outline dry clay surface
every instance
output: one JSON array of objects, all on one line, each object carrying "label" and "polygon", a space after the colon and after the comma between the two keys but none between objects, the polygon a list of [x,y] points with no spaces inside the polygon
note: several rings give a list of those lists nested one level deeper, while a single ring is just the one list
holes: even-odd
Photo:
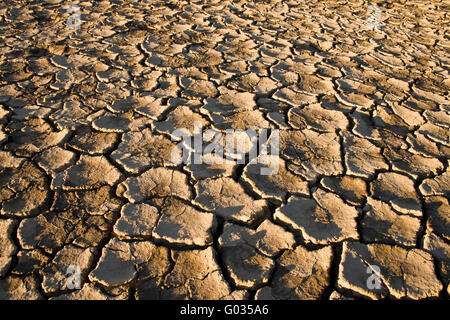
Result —
[{"label": "dry clay surface", "polygon": [[[402,299],[448,298],[450,274],[450,166],[450,76],[449,3],[445,1],[379,1],[379,29],[369,29],[368,1],[228,1],[136,1],[114,0],[70,2],[80,8],[80,28],[68,28],[68,2],[59,0],[25,1],[0,1],[0,299]],[[261,163],[227,161],[221,164],[182,164],[172,163],[173,131],[180,127],[191,131],[198,120],[207,128],[225,133],[227,129],[279,130],[279,171],[273,175],[260,175]],[[68,286],[68,268],[78,266],[81,280],[79,289]]]}]

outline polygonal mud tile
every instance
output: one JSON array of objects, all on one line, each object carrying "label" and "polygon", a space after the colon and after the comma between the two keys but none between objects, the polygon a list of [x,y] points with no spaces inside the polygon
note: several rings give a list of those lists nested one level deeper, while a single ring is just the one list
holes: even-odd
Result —
[{"label": "polygonal mud tile", "polygon": [[418,99],[426,101],[431,101],[436,103],[437,104],[447,104],[447,106],[450,102],[448,98],[438,92],[432,92],[424,90],[422,90],[415,85],[412,85],[412,91]]},{"label": "polygonal mud tile", "polygon": [[215,114],[213,113],[220,114],[224,116],[237,112],[253,110],[256,106],[254,99],[255,98],[254,94],[247,92],[239,92],[234,90],[230,90],[225,87],[219,87],[219,92],[220,94],[218,98],[207,98],[206,103],[201,109],[204,113]]},{"label": "polygonal mud tile", "polygon": [[158,79],[159,86],[155,89],[151,91],[151,95],[155,97],[161,98],[172,97],[177,97],[180,90],[180,88],[178,85],[178,81],[177,77],[167,74],[165,75],[167,76],[163,76]]},{"label": "polygonal mud tile", "polygon": [[369,85],[365,84],[361,82],[349,79],[337,79],[336,82],[340,91],[347,92],[351,92],[368,94],[372,94],[376,92],[376,87]]},{"label": "polygonal mud tile", "polygon": [[260,77],[254,73],[249,73],[238,77],[237,79],[233,80],[229,83],[232,88],[236,90],[241,90],[249,92],[253,92],[259,95],[267,95],[278,87],[277,83],[268,77]]},{"label": "polygonal mud tile", "polygon": [[370,113],[366,111],[358,110],[354,110],[350,115],[354,123],[353,130],[352,128],[352,133],[362,138],[365,138],[373,140],[377,140],[381,139],[379,130],[373,123]]},{"label": "polygonal mud tile", "polygon": [[[45,293],[58,292],[60,291],[74,289],[77,285],[84,286],[83,282],[94,260],[94,248],[89,248],[83,249],[70,245],[64,247],[59,251],[57,253],[51,264],[49,265],[42,271],[43,277],[42,287]],[[68,278],[74,271],[79,272],[80,278],[80,282],[71,283]]]},{"label": "polygonal mud tile", "polygon": [[197,98],[204,98],[213,97],[217,95],[218,91],[215,86],[213,82],[205,80],[200,80],[183,77],[180,79],[180,83],[184,90],[182,92],[182,96],[188,98],[192,97]]},{"label": "polygonal mud tile", "polygon": [[106,245],[102,252],[102,255],[96,267],[89,275],[89,279],[102,285],[108,287],[113,287],[129,283],[136,278],[143,279],[160,277],[168,270],[169,264],[168,249],[162,247],[158,247],[148,241],[138,242],[124,242],[114,238]]},{"label": "polygonal mud tile", "polygon": [[436,111],[428,110],[424,112],[424,117],[430,122],[438,126],[449,128],[450,126],[450,115],[447,113],[443,111]]},{"label": "polygonal mud tile", "polygon": [[281,227],[272,223],[268,220],[266,220],[255,230],[229,223],[225,224],[223,232],[219,240],[219,245],[222,247],[229,247],[238,246],[246,244],[256,249],[259,253],[273,258],[282,251],[280,250],[291,249],[295,243],[294,235],[286,231]]},{"label": "polygonal mud tile", "polygon": [[158,79],[162,74],[162,72],[158,71],[153,71],[149,73],[147,73],[141,77],[135,77],[134,81],[133,79],[132,81],[132,85],[133,87],[143,91],[152,91],[156,87],[158,83]]},{"label": "polygonal mud tile", "polygon": [[373,122],[377,127],[386,129],[387,130],[402,137],[407,135],[412,129],[401,117],[391,111],[390,107],[378,106],[373,113],[372,118]]},{"label": "polygonal mud tile", "polygon": [[188,282],[189,290],[191,299],[200,300],[221,299],[229,295],[230,289],[229,285],[225,280],[221,272],[222,271],[213,271],[207,275],[204,279],[193,279]]},{"label": "polygonal mud tile", "polygon": [[141,202],[149,198],[156,197],[176,196],[188,200],[193,196],[188,184],[188,176],[185,174],[177,170],[165,168],[152,168],[136,177],[130,177],[118,186],[118,191],[131,202],[134,203]]},{"label": "polygonal mud tile", "polygon": [[242,186],[230,178],[219,178],[217,179],[207,179],[199,181],[195,186],[197,196],[194,201],[198,205],[207,210],[212,211],[217,214],[228,220],[232,220],[250,224],[263,218],[268,212],[267,204],[265,200],[254,200],[246,194]]},{"label": "polygonal mud tile", "polygon": [[124,134],[122,140],[117,149],[112,152],[111,158],[121,165],[126,171],[133,173],[139,173],[152,166],[166,166],[172,164],[172,153],[175,147],[175,143],[171,142],[168,138],[160,135],[157,136],[152,134],[150,130],[147,128],[141,131],[131,131]]},{"label": "polygonal mud tile", "polygon": [[120,203],[117,199],[113,198],[110,188],[105,187],[95,190],[67,192],[56,192],[54,202],[50,210],[33,218],[23,219],[20,224],[18,230],[17,235],[22,248],[27,249],[40,248],[47,252],[52,253],[59,250],[64,243],[71,243],[79,247],[85,248],[98,246],[107,235],[111,227],[112,220],[116,219],[120,207]]},{"label": "polygonal mud tile", "polygon": [[174,140],[179,140],[179,137],[178,137],[172,133],[177,129],[184,130],[188,135],[192,135],[194,131],[194,126],[195,122],[201,122],[203,127],[206,126],[207,122],[202,116],[198,114],[193,112],[189,107],[185,106],[179,106],[169,114],[166,120],[159,122],[154,122],[152,125],[156,131],[163,133],[169,134]]},{"label": "polygonal mud tile", "polygon": [[327,247],[317,250],[310,251],[299,245],[295,250],[286,251],[277,261],[277,267],[274,273],[270,287],[264,287],[259,290],[256,295],[256,299],[261,300],[298,300],[316,300],[322,297],[329,285],[330,281],[330,271],[332,259],[332,247]]},{"label": "polygonal mud tile", "polygon": [[417,154],[413,154],[405,150],[385,149],[384,153],[383,153],[387,160],[392,164],[392,168],[396,170],[404,173],[409,175],[415,179],[419,177],[426,177],[430,176],[435,175],[439,172],[444,168],[442,163],[438,159],[426,157]]},{"label": "polygonal mud tile", "polygon": [[[293,174],[286,169],[285,161],[277,157],[272,165],[267,165],[259,161],[256,163],[249,163],[244,169],[242,177],[242,180],[251,185],[253,189],[263,198],[283,201],[288,193],[291,194],[296,194],[309,196],[308,183],[300,177]],[[273,167],[273,173],[268,175],[264,174],[263,168],[269,170]]]},{"label": "polygonal mud tile", "polygon": [[11,271],[12,274],[17,275],[29,275],[40,270],[43,266],[47,264],[49,260],[49,257],[43,254],[41,250],[37,249],[32,250],[22,250],[18,252],[17,257],[17,262],[14,267]]},{"label": "polygonal mud tile", "polygon": [[34,105],[30,105],[22,108],[15,108],[11,117],[12,119],[17,120],[28,120],[34,118],[45,118],[52,110],[52,109]]},{"label": "polygonal mud tile", "polygon": [[305,93],[312,94],[334,94],[334,86],[331,80],[326,80],[314,75],[302,74],[300,78],[298,86],[298,90]]},{"label": "polygonal mud tile", "polygon": [[273,95],[273,99],[275,99],[286,103],[289,105],[297,106],[301,106],[309,104],[318,102],[316,96],[304,93],[298,92],[295,87],[289,86],[290,87],[285,87],[277,90]]},{"label": "polygonal mud tile", "polygon": [[52,211],[81,210],[93,216],[109,215],[114,212],[118,212],[121,206],[121,202],[113,196],[111,188],[107,186],[103,186],[94,190],[82,190],[70,192],[58,192],[55,194],[55,198],[51,208]]},{"label": "polygonal mud tile", "polygon": [[388,204],[369,197],[365,208],[364,209],[364,215],[361,221],[361,231],[363,240],[367,242],[377,242],[402,245],[403,246],[415,246],[418,234],[421,227],[420,219],[405,215],[400,215],[393,211]]},{"label": "polygonal mud tile", "polygon": [[161,119],[163,113],[171,106],[167,105],[164,105],[161,98],[157,98],[150,96],[145,96],[141,98],[146,102],[143,106],[140,106],[135,109],[136,112],[142,115],[150,118],[154,120],[160,120],[160,117]]},{"label": "polygonal mud tile", "polygon": [[[16,168],[4,168],[0,169],[0,202],[2,206],[0,213],[2,215],[27,216],[35,214],[46,205],[47,199],[49,195],[48,184],[47,179],[43,172],[36,167],[33,163],[26,161]],[[16,166],[15,162],[9,164]]]},{"label": "polygonal mud tile", "polygon": [[95,156],[81,155],[76,164],[70,167],[54,179],[52,187],[55,188],[61,187],[66,190],[80,190],[95,189],[105,185],[113,186],[120,180],[122,176],[119,170],[109,163],[105,156]]},{"label": "polygonal mud tile", "polygon": [[392,103],[394,104],[390,104],[390,106],[395,114],[402,118],[404,122],[411,127],[418,126],[422,125],[425,121],[423,117],[421,116],[419,112],[414,111],[404,106],[397,103]]},{"label": "polygonal mud tile", "polygon": [[17,253],[17,248],[11,236],[12,232],[17,226],[17,221],[10,219],[0,220],[0,275],[1,277],[5,276],[12,262],[12,257]]},{"label": "polygonal mud tile", "polygon": [[159,218],[158,208],[144,203],[138,204],[131,204],[129,203],[121,208],[121,216],[114,226],[114,231],[119,237],[127,239],[151,237],[152,236],[152,232]]},{"label": "polygonal mud tile", "polygon": [[419,187],[420,192],[425,196],[448,196],[450,192],[450,170],[447,166],[447,170],[441,174],[433,178],[430,178],[423,180]]},{"label": "polygonal mud tile", "polygon": [[350,241],[349,243],[344,243],[337,284],[338,289],[349,290],[365,297],[376,299],[384,297],[388,292],[393,297],[398,299],[402,298],[419,299],[430,297],[438,297],[443,286],[437,278],[434,272],[434,265],[432,256],[428,253],[419,249],[405,249],[400,247],[383,244],[371,244],[367,245]]},{"label": "polygonal mud tile", "polygon": [[39,166],[43,169],[49,174],[66,169],[69,166],[75,162],[76,156],[74,152],[66,150],[60,147],[56,146],[46,150],[39,154],[36,160]]},{"label": "polygonal mud tile", "polygon": [[69,130],[65,129],[56,132],[52,130],[51,126],[42,119],[32,119],[18,122],[12,122],[5,128],[10,138],[10,142],[6,143],[6,148],[21,156],[29,157],[50,147],[58,144],[64,141],[67,136],[68,136]]},{"label": "polygonal mud tile", "polygon": [[371,193],[374,198],[378,199],[390,204],[393,208],[401,213],[417,216],[422,216],[422,209],[420,200],[417,195],[414,185],[414,181],[407,177],[401,174],[393,172],[388,172],[386,173],[380,173],[376,180],[372,181],[370,185]]},{"label": "polygonal mud tile", "polygon": [[450,245],[437,235],[434,232],[428,233],[424,236],[423,244],[423,248],[428,251],[434,256],[437,261],[438,271],[443,280],[444,284],[449,284],[450,280]]},{"label": "polygonal mud tile", "polygon": [[191,160],[191,164],[187,164],[185,168],[191,175],[195,180],[197,180],[209,178],[228,177],[232,176],[236,169],[237,165],[235,161],[227,160],[212,153],[210,154],[204,154],[202,158],[203,162],[204,163],[196,164]]},{"label": "polygonal mud tile", "polygon": [[363,108],[368,109],[372,106],[374,102],[370,99],[365,97],[363,94],[355,93],[339,93],[335,95],[337,96],[335,97],[339,100],[338,101],[345,105],[355,108]]},{"label": "polygonal mud tile", "polygon": [[383,169],[389,169],[389,166],[385,162],[381,153],[381,149],[374,145],[370,141],[355,136],[346,132],[342,132],[343,137],[344,157],[347,170],[347,174],[349,174],[365,178],[370,178],[375,174],[376,170]]},{"label": "polygonal mud tile", "polygon": [[413,135],[412,134],[407,136],[406,140],[411,146],[412,147],[408,150],[412,153],[417,153],[422,154],[425,156],[429,156],[437,158],[441,154],[437,145],[437,144],[428,139],[422,134],[421,134],[417,132]]},{"label": "polygonal mud tile", "polygon": [[334,110],[329,110],[324,108],[319,104],[311,104],[301,108],[296,107],[289,110],[288,115],[288,123],[293,127],[297,129],[302,129],[309,128],[323,132],[334,132],[338,129],[345,130],[348,125],[348,120],[342,112]]},{"label": "polygonal mud tile", "polygon": [[361,205],[368,195],[367,190],[367,184],[362,178],[347,176],[342,177],[324,177],[320,182],[321,186],[330,191],[338,195],[350,204],[356,206]]},{"label": "polygonal mud tile", "polygon": [[442,237],[448,241],[450,240],[450,207],[448,198],[437,196],[433,197],[425,197],[425,211],[428,215],[427,226],[427,230],[430,230]]},{"label": "polygonal mud tile", "polygon": [[297,83],[299,77],[298,73],[297,73],[293,71],[291,66],[286,64],[285,61],[281,61],[274,65],[271,69],[271,78],[276,81],[283,84],[285,86]]},{"label": "polygonal mud tile", "polygon": [[246,244],[242,244],[237,246],[228,246],[225,244],[221,249],[221,253],[223,261],[231,278],[232,278],[237,288],[244,289],[255,289],[267,283],[275,264],[273,260],[259,253],[253,248]]},{"label": "polygonal mud tile", "polygon": [[[68,232],[56,225],[49,223],[43,215],[39,215],[36,217],[22,220],[17,231],[17,236],[22,247],[26,249],[32,249],[36,247],[40,247],[47,251],[56,251],[61,246],[62,246],[67,236]],[[61,219],[54,219],[54,222],[58,222],[63,225]]]},{"label": "polygonal mud tile", "polygon": [[215,128],[222,130],[232,129],[239,130],[252,130],[267,129],[272,127],[270,123],[264,118],[264,114],[258,110],[246,110],[244,111],[240,111],[226,115],[226,116],[218,114],[211,114],[210,117],[213,122]]},{"label": "polygonal mud tile", "polygon": [[335,133],[318,133],[308,129],[299,131],[287,130],[281,131],[279,140],[280,146],[280,154],[289,160],[293,164],[288,164],[288,169],[302,176],[311,181],[315,181],[319,175],[338,175],[343,173],[339,139]]},{"label": "polygonal mud tile", "polygon": [[50,120],[52,120],[55,124],[59,130],[67,129],[71,130],[75,130],[79,127],[88,125],[96,118],[101,115],[102,115],[103,111],[94,113],[88,108],[83,106],[77,101],[69,101],[64,104],[62,109],[58,110],[50,115]]},{"label": "polygonal mud tile", "polygon": [[15,169],[19,168],[20,166],[25,160],[24,158],[19,158],[14,156],[9,152],[0,150],[0,169],[4,169],[8,168]]},{"label": "polygonal mud tile", "polygon": [[[174,262],[174,266],[172,270],[165,279],[153,280],[144,282],[137,287],[136,298],[141,299],[204,299],[207,297],[211,299],[217,299],[230,295],[230,289],[223,277],[217,264],[214,251],[211,246],[203,250],[173,251],[172,258]],[[200,280],[207,279],[204,283]]]},{"label": "polygonal mud tile", "polygon": [[104,115],[99,117],[94,121],[92,123],[92,127],[97,130],[101,132],[111,133],[112,132],[120,133],[123,132],[128,131],[131,123],[130,119],[124,116]]},{"label": "polygonal mud tile", "polygon": [[93,130],[88,127],[84,127],[79,129],[67,144],[69,146],[81,152],[87,153],[93,155],[101,155],[106,153],[111,150],[116,142],[118,134],[116,133],[112,133],[98,132]]},{"label": "polygonal mud tile", "polygon": [[34,276],[18,277],[11,276],[4,279],[0,279],[0,299],[5,300],[39,300],[43,298],[39,291],[39,284],[37,280]]},{"label": "polygonal mud tile", "polygon": [[175,198],[168,198],[165,201],[161,209],[161,216],[157,223],[153,232],[153,237],[156,239],[163,240],[171,244],[176,244],[192,246],[202,246],[211,245],[213,241],[213,233],[216,227],[216,219],[213,214],[199,211],[187,204]]},{"label": "polygonal mud tile", "polygon": [[358,239],[358,233],[356,229],[356,220],[358,213],[356,209],[344,203],[344,201],[336,195],[332,193],[317,189],[313,194],[313,198],[298,197],[292,196],[286,204],[277,209],[274,215],[274,220],[287,225],[293,230],[301,234],[305,241],[314,244],[326,244],[335,242],[339,242],[346,239]]},{"label": "polygonal mud tile", "polygon": [[430,140],[434,142],[440,143],[446,145],[446,146],[450,146],[450,136],[448,133],[448,128],[443,127],[435,125],[431,123],[426,123],[419,127],[420,128],[416,131],[421,134],[422,134]]},{"label": "polygonal mud tile", "polygon": [[96,75],[99,81],[106,82],[106,83],[111,82],[123,81],[126,82],[129,80],[129,75],[127,71],[125,70],[121,70],[113,68],[108,69],[110,70],[96,72]]}]

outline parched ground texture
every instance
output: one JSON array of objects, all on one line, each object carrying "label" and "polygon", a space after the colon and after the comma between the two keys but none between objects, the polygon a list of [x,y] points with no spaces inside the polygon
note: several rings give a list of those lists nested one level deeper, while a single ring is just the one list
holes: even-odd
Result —
[{"label": "parched ground texture", "polygon": [[[25,1],[0,1],[0,299],[402,299],[449,298],[450,262],[450,94],[449,2],[445,1],[242,1],[219,0],[203,1],[65,1],[59,0]],[[173,131],[178,128],[192,129],[195,121],[202,121],[204,129],[256,129],[279,130],[280,152],[279,171],[272,175],[259,175],[262,164],[227,162],[220,164],[176,164],[171,161]],[[67,5],[78,5],[81,15],[79,29],[68,28],[71,16]],[[81,276],[80,290],[67,285],[73,266],[78,266]],[[379,29],[368,28],[373,19],[375,3],[379,9]]]}]

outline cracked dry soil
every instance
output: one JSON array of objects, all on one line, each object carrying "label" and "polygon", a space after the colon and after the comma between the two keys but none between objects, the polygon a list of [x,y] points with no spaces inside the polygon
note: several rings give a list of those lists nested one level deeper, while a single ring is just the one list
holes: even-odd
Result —
[{"label": "cracked dry soil", "polygon": [[[75,31],[67,27],[67,1],[58,0],[26,1],[0,1],[0,299],[371,299],[430,298],[449,299],[450,260],[450,102],[449,3],[445,1],[376,1],[381,13],[380,30],[367,29],[369,2],[360,0],[268,1],[219,0],[203,1],[71,1],[81,9],[81,24]],[[220,165],[171,163],[172,131],[178,128],[192,128],[195,121],[222,132],[231,129],[278,129],[280,137],[279,171],[273,175],[260,175],[258,164],[227,162]],[[80,290],[67,286],[68,267],[80,268]],[[379,288],[371,289],[368,282],[372,266],[379,268]]]}]

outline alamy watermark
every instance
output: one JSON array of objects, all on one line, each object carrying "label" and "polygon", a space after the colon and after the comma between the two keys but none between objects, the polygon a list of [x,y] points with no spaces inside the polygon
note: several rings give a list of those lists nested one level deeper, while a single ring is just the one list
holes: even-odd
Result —
[{"label": "alamy watermark", "polygon": [[381,289],[381,282],[380,267],[376,265],[371,265],[367,267],[366,272],[366,273],[371,275],[367,278],[366,285],[369,290],[377,290]]},{"label": "alamy watermark", "polygon": [[[184,128],[175,129],[172,133],[172,141],[179,141],[172,151],[171,156],[171,161],[175,164],[221,164],[225,161],[233,161],[242,164],[248,163],[253,164],[257,163],[261,164],[260,175],[270,175],[278,173],[279,160],[279,132],[277,129],[271,130],[270,135],[268,129],[261,129],[257,131],[252,129],[242,130],[227,129],[225,135],[218,130],[210,129],[203,131],[202,122],[196,121],[194,125],[193,137],[188,129]],[[203,142],[207,142],[206,146]]]},{"label": "alamy watermark", "polygon": [[367,20],[366,25],[369,29],[374,30],[381,30],[381,12],[380,8],[376,5],[370,5],[367,9],[367,16],[370,16]]},{"label": "alamy watermark", "polygon": [[69,29],[75,30],[79,28],[81,24],[81,18],[80,7],[76,5],[70,5],[67,9],[67,13],[70,15],[68,19],[67,20],[67,25]]},{"label": "alamy watermark", "polygon": [[81,289],[81,271],[79,266],[75,265],[71,265],[67,268],[66,273],[66,277],[67,277],[66,281],[66,285],[67,289],[71,290],[76,289]]}]

